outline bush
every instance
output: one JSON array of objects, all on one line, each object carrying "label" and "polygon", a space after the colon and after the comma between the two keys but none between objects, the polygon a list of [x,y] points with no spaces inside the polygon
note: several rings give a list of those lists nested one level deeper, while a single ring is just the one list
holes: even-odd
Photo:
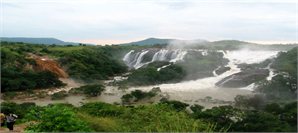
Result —
[{"label": "bush", "polygon": [[161,101],[162,104],[166,104],[172,107],[178,111],[182,111],[186,109],[187,105],[188,106],[190,105],[179,101],[173,100],[164,100],[166,101]]},{"label": "bush", "polygon": [[102,49],[92,49],[84,48],[84,49],[67,53],[64,53],[60,59],[60,63],[64,66],[68,68],[67,71],[70,76],[74,78],[81,79],[86,81],[91,80],[108,79],[108,77],[113,76],[117,74],[123,73],[127,71],[127,67],[123,64],[116,60],[112,58],[109,54],[105,52],[104,53]]},{"label": "bush", "polygon": [[96,116],[119,116],[119,115],[124,113],[124,109],[121,107],[120,107],[113,105],[105,103],[99,102],[94,102],[90,103],[87,103],[80,107],[81,112],[86,112],[91,115]]},{"label": "bush", "polygon": [[157,67],[152,67],[156,65],[153,65],[149,64],[148,67],[138,69],[134,71],[129,75],[127,80],[128,84],[135,85],[149,85],[163,83],[176,82],[180,81],[184,78],[186,74],[182,67],[178,66],[174,64],[162,69],[159,70],[161,71],[157,71]]},{"label": "bush", "polygon": [[96,84],[92,85],[88,85],[82,86],[78,88],[72,88],[69,92],[73,94],[84,94],[91,97],[100,96],[103,91],[105,90],[103,85],[99,84]]},{"label": "bush", "polygon": [[211,131],[209,130],[209,126],[207,123],[197,120],[195,120],[189,117],[186,113],[182,112],[177,112],[171,107],[165,104],[155,104],[157,105],[139,106],[128,110],[122,115],[121,116],[121,123],[119,131],[126,132],[196,132]]},{"label": "bush", "polygon": [[68,96],[67,92],[65,91],[61,91],[57,92],[52,95],[51,96],[52,101],[53,100],[57,100],[65,98],[67,96]]},{"label": "bush", "polygon": [[121,97],[122,102],[125,103],[129,103],[133,101],[136,102],[140,100],[148,98],[152,98],[152,97],[156,96],[159,91],[155,88],[152,89],[152,90],[148,92],[144,92],[140,90],[135,90],[130,93],[131,94],[126,94]]},{"label": "bush", "polygon": [[38,123],[30,125],[26,129],[27,131],[40,132],[78,132],[80,131],[87,132],[91,131],[90,127],[88,127],[87,123],[86,123],[77,117],[74,111],[70,108],[66,106],[56,105],[52,105],[54,106],[46,106],[44,110],[37,112],[33,111],[28,114],[29,115],[37,116],[40,118],[35,120]]},{"label": "bush", "polygon": [[[30,66],[35,66],[35,60],[26,58],[27,54],[26,52],[32,52],[34,51],[33,47],[37,47],[39,46],[19,45],[9,45],[7,46],[1,47],[1,92],[14,91],[29,90],[34,89],[38,89],[54,87],[59,87],[64,85],[58,78],[56,75],[48,71],[35,71],[27,67]],[[19,53],[18,50],[22,50]]]}]

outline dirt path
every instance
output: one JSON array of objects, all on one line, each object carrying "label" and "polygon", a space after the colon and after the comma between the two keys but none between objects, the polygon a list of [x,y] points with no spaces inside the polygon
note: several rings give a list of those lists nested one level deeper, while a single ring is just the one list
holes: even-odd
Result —
[{"label": "dirt path", "polygon": [[1,133],[10,132],[19,132],[23,133],[25,128],[28,126],[24,123],[22,124],[20,124],[14,125],[14,130],[13,131],[9,131],[9,130],[6,126],[2,127],[0,127],[0,131]]}]

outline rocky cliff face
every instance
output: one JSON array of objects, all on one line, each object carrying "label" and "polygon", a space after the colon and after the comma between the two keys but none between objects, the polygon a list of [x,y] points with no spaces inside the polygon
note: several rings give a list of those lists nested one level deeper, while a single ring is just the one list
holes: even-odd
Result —
[{"label": "rocky cliff face", "polygon": [[216,86],[223,87],[232,88],[236,88],[248,86],[248,85],[264,79],[269,76],[269,70],[267,69],[248,69],[232,75],[228,76],[216,83]]},{"label": "rocky cliff face", "polygon": [[66,78],[70,77],[68,75],[55,60],[47,59],[49,58],[39,57],[35,56],[34,59],[36,63],[35,69],[41,71],[49,71],[55,74],[60,78]]}]

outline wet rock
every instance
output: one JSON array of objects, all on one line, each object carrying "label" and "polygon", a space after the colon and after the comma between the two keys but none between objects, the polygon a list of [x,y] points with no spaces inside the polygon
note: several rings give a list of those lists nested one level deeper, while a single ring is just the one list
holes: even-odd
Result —
[{"label": "wet rock", "polygon": [[230,88],[238,88],[247,86],[252,83],[265,79],[269,74],[269,70],[265,69],[249,69],[229,76],[223,79],[216,83],[216,86]]},{"label": "wet rock", "polygon": [[215,72],[218,76],[219,75],[225,72],[230,70],[232,68],[228,67],[221,67],[217,69],[216,68]]}]

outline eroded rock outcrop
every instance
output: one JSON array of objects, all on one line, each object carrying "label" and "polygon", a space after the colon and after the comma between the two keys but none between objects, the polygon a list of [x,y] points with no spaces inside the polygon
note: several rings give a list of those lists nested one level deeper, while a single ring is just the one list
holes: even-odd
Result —
[{"label": "eroded rock outcrop", "polygon": [[55,74],[56,75],[60,78],[67,78],[69,77],[67,73],[63,70],[57,61],[50,59],[46,57],[42,57],[34,55],[31,55],[31,59],[32,58],[35,60],[36,64],[33,68],[39,71],[49,71]]},{"label": "eroded rock outcrop", "polygon": [[216,83],[216,86],[230,88],[238,88],[247,86],[255,82],[265,79],[269,74],[269,70],[265,69],[248,69],[232,75],[228,76]]}]

